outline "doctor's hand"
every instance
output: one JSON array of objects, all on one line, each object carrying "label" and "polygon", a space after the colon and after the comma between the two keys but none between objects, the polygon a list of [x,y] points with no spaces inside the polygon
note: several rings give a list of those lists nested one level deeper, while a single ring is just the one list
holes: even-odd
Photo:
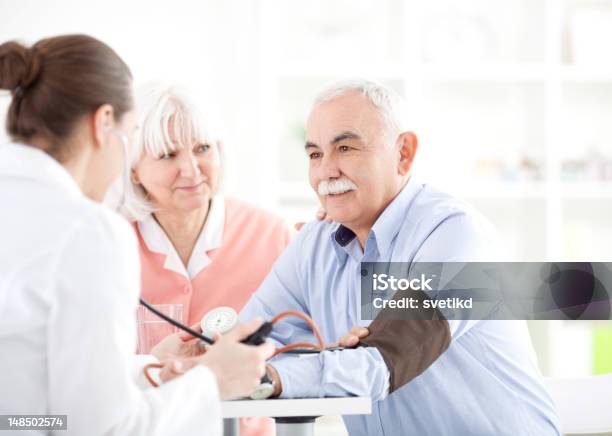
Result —
[{"label": "doctor's hand", "polygon": [[265,375],[266,360],[272,356],[275,350],[273,343],[265,343],[259,346],[245,345],[240,342],[258,329],[262,323],[262,319],[255,319],[250,322],[238,325],[223,336],[217,335],[215,344],[207,348],[206,354],[196,358],[200,364],[207,366],[216,376],[221,400],[229,400],[248,396],[260,384],[261,378]]},{"label": "doctor's hand", "polygon": [[[187,333],[178,332],[167,336],[154,347],[151,349],[150,353],[160,361],[174,360],[201,355],[205,351],[204,347],[199,344],[200,340],[191,336]],[[199,323],[190,328],[201,333],[201,327]]]}]

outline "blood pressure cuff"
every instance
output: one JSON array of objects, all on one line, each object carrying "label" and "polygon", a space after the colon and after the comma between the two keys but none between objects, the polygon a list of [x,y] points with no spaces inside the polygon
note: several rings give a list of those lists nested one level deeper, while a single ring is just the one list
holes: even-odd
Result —
[{"label": "blood pressure cuff", "polygon": [[[389,385],[389,394],[398,389],[425,371],[438,357],[444,353],[450,344],[451,336],[448,322],[437,309],[423,309],[418,319],[397,319],[397,311],[391,317],[388,309],[383,309],[369,327],[369,335],[360,341],[361,346],[375,347],[381,354],[388,368],[390,374]],[[392,299],[405,297],[402,292],[398,292]],[[425,294],[421,292],[420,298],[425,298]],[[412,292],[410,296],[415,296]]]}]

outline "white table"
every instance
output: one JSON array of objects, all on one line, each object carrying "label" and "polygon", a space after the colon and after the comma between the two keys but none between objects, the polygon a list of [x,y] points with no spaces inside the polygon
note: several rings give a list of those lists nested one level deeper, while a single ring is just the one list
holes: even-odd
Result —
[{"label": "white table", "polygon": [[224,420],[224,436],[234,436],[239,434],[238,418],[245,417],[271,417],[276,420],[276,436],[312,436],[314,429],[314,422],[316,418],[325,415],[371,414],[371,399],[367,397],[343,397],[337,398],[282,399],[225,401],[221,403],[222,413]]}]

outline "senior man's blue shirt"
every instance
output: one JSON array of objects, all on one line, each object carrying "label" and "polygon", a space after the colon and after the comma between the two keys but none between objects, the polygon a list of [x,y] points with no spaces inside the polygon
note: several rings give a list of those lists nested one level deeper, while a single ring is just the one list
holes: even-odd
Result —
[{"label": "senior man's blue shirt", "polygon": [[[556,413],[539,375],[525,321],[449,321],[452,340],[448,349],[424,372],[389,395],[389,371],[379,351],[370,347],[339,351],[328,351],[311,358],[284,356],[273,361],[282,381],[282,398],[337,396],[370,396],[373,401],[372,415],[343,416],[350,435],[542,435],[559,434]],[[297,309],[310,315],[319,328],[326,342],[334,342],[356,324],[366,326],[371,322],[360,320],[360,261],[399,262],[491,261],[491,240],[486,222],[462,202],[411,179],[375,222],[363,250],[351,231],[335,223],[312,222],[304,226],[275,264],[271,272],[241,312],[241,319],[247,320],[259,315],[267,319],[284,310]],[[276,325],[271,338],[283,344],[312,339],[308,326],[300,320],[289,319]]]}]

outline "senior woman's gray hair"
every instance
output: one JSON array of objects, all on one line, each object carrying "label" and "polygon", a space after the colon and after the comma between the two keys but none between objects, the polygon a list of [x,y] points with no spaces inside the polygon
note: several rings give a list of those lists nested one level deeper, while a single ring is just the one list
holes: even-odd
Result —
[{"label": "senior woman's gray hair", "polygon": [[[183,147],[187,144],[199,143],[216,144],[219,149],[219,155],[222,160],[221,145],[219,139],[214,136],[207,124],[207,120],[200,109],[190,97],[187,90],[178,86],[158,83],[151,83],[138,89],[136,95],[136,101],[138,112],[138,127],[129,156],[129,167],[132,171],[145,155],[156,157],[162,156]],[[135,183],[130,176],[128,184],[119,179],[111,188],[104,202],[114,208],[129,221],[140,221],[156,210],[143,186]],[[118,204],[121,197],[124,204]]]},{"label": "senior woman's gray hair", "polygon": [[313,109],[321,104],[352,93],[358,93],[363,95],[377,109],[386,128],[386,133],[394,139],[400,134],[409,130],[409,118],[405,100],[402,96],[389,87],[373,81],[362,79],[352,79],[334,83],[323,90],[314,98]]}]

